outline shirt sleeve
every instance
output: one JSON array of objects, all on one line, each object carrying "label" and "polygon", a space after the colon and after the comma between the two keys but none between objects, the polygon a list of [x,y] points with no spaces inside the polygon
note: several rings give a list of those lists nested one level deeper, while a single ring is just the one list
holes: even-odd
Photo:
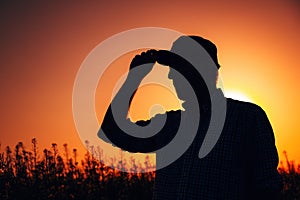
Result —
[{"label": "shirt sleeve", "polygon": [[[100,129],[97,136],[107,142],[112,143],[113,145],[118,147],[125,151],[134,152],[148,153],[153,152],[158,149],[162,147],[171,141],[175,136],[180,123],[180,111],[172,111],[165,114],[167,118],[165,123],[161,129],[154,135],[150,137],[144,138],[135,137],[126,133],[119,127],[114,118],[112,114],[111,107],[109,107],[103,121]],[[146,126],[151,123],[152,118],[151,120],[143,121],[139,121],[134,124],[141,126]],[[128,121],[125,123],[134,123],[127,119],[123,119]]]}]

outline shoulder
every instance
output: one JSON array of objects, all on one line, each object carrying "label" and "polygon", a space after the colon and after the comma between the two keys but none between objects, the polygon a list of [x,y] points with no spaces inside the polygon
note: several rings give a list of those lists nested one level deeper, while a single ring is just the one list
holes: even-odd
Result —
[{"label": "shoulder", "polygon": [[250,102],[246,102],[229,98],[225,98],[227,99],[227,109],[231,110],[233,109],[242,112],[248,112],[257,114],[258,113],[265,113],[265,111],[258,105]]},{"label": "shoulder", "polygon": [[242,126],[247,127],[248,131],[253,131],[257,134],[254,135],[264,135],[268,134],[272,135],[272,129],[271,124],[268,117],[266,113],[260,106],[253,103],[245,102],[232,99],[228,98],[227,101],[227,113],[228,113],[227,117],[230,119],[237,120]]},{"label": "shoulder", "polygon": [[248,121],[249,123],[254,122],[256,123],[258,121],[264,121],[268,120],[268,117],[266,113],[263,108],[258,105],[253,103],[236,100],[229,98],[227,98],[227,116],[231,116],[230,117],[243,119]]}]

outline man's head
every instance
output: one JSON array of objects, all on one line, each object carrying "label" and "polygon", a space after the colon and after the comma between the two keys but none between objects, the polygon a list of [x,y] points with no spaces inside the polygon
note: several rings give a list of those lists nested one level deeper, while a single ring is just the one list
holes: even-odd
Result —
[{"label": "man's head", "polygon": [[[187,62],[177,62],[174,66],[170,66],[169,78],[173,80],[174,85],[177,91],[179,98],[185,99],[181,94],[181,89],[184,90],[175,75],[176,74],[175,69],[188,80],[194,89],[195,93],[201,94],[206,87],[216,88],[216,83],[218,75],[218,70],[220,67],[217,56],[217,47],[210,41],[201,37],[197,36],[181,36],[174,42],[170,51],[184,58]],[[205,79],[205,85],[201,83],[200,78]],[[188,63],[192,61],[193,63]]]},{"label": "man's head", "polygon": [[[207,52],[210,56],[214,62],[217,68],[218,68],[219,70],[220,66],[218,62],[217,52],[217,48],[215,44],[210,41],[199,36],[186,36],[184,37],[189,37],[191,38],[201,45]],[[173,45],[173,46],[176,45],[176,40]]]}]

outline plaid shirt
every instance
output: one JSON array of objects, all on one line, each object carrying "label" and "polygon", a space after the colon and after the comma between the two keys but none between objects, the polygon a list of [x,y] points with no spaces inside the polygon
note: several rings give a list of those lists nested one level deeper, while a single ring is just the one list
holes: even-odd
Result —
[{"label": "plaid shirt", "polygon": [[[231,99],[227,99],[227,110],[225,122],[221,135],[217,143],[210,153],[205,157],[201,159],[198,158],[198,153],[206,133],[209,118],[204,116],[204,120],[201,120],[198,132],[192,144],[182,156],[170,165],[157,171],[153,197],[153,199],[165,200],[202,199],[212,200],[215,199],[275,199],[279,194],[282,187],[282,180],[277,170],[278,158],[273,131],[269,121],[264,111],[259,106],[252,104]],[[109,109],[106,115],[101,128],[106,132],[114,132],[109,135],[109,139],[116,145],[133,152],[138,151],[144,152],[149,151],[147,144],[142,141],[135,141],[130,138],[124,137],[123,133],[116,125],[110,113]],[[167,140],[174,138],[174,131],[177,127],[175,123],[179,121],[181,111],[172,111],[167,113],[170,120],[166,122],[163,132],[167,132]],[[159,143],[164,141],[154,139],[152,143]],[[138,122],[139,125],[146,125],[148,122]]]}]

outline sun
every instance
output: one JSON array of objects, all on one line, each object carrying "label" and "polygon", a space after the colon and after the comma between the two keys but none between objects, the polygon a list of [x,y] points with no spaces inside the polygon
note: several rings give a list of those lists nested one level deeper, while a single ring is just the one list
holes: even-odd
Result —
[{"label": "sun", "polygon": [[231,98],[233,99],[242,101],[247,102],[253,102],[247,95],[239,91],[229,90],[225,90],[224,94],[227,98]]}]

